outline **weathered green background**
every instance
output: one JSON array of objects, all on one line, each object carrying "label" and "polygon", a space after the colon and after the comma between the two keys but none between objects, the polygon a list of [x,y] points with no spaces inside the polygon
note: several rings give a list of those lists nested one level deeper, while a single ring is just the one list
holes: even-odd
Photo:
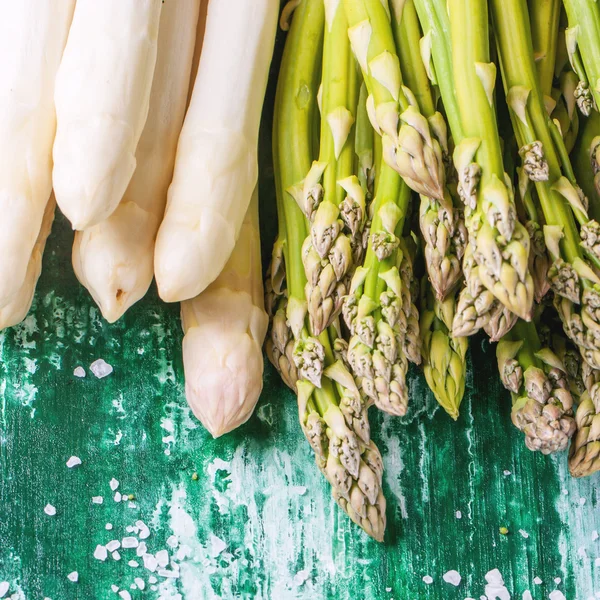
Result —
[{"label": "weathered green background", "polygon": [[[385,459],[388,530],[382,546],[370,540],[335,507],[297,424],[294,399],[269,365],[266,369],[264,393],[254,418],[237,432],[215,442],[193,418],[184,401],[178,307],[161,304],[154,291],[114,326],[107,325],[71,271],[69,225],[59,216],[49,243],[33,310],[23,325],[0,334],[0,581],[8,580],[15,598],[60,600],[117,598],[110,585],[128,589],[135,576],[149,580],[146,570],[126,565],[136,552],[124,549],[120,562],[94,560],[95,545],[126,536],[125,527],[142,518],[152,529],[148,550],[158,552],[173,533],[191,549],[177,580],[161,580],[158,590],[131,591],[133,598],[200,600],[207,598],[307,599],[342,598],[399,600],[479,598],[484,592],[484,574],[498,567],[514,599],[528,589],[540,600],[559,588],[569,600],[587,600],[600,590],[600,568],[593,565],[600,549],[591,532],[600,528],[596,477],[580,482],[568,478],[565,455],[552,459],[529,453],[509,421],[509,398],[497,381],[493,348],[479,339],[473,340],[467,394],[460,420],[454,424],[436,405],[420,374],[411,375],[411,412],[401,421],[372,412],[373,432]],[[262,145],[262,208],[265,250],[274,235],[274,210],[268,138],[270,110],[267,106]],[[135,494],[135,507],[113,501],[108,483],[114,477],[121,482],[120,491]],[[113,374],[100,381],[89,373],[90,362],[101,357],[116,368]],[[456,568],[464,579],[457,589],[442,581],[443,573]],[[80,456],[84,465],[71,470],[64,465],[70,455]],[[89,370],[85,380],[74,378],[73,369],[80,365]],[[49,517],[42,510],[48,502],[57,507],[57,516]],[[79,583],[67,581],[67,574],[77,569]],[[90,503],[94,495],[105,497],[102,506]],[[509,527],[509,536],[499,535],[499,526]],[[423,584],[424,575],[433,576],[433,585]]]}]

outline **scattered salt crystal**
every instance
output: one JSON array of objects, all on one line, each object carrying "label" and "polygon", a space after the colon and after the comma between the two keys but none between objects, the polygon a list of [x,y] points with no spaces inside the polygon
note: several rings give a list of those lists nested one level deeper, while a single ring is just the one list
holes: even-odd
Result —
[{"label": "scattered salt crystal", "polygon": [[117,586],[113,584],[112,586],[111,584],[111,588],[114,593],[117,593],[119,589],[118,586]]},{"label": "scattered salt crystal", "polygon": [[145,583],[143,579],[138,577],[134,579],[134,580],[137,586],[140,590],[144,590],[145,588]]},{"label": "scattered salt crystal", "polygon": [[455,570],[450,570],[443,575],[443,580],[448,583],[454,586],[459,586],[461,581],[461,577],[459,573]]},{"label": "scattered salt crystal", "polygon": [[216,536],[210,533],[210,553],[212,557],[216,557],[220,554],[227,548],[227,544],[223,540]]},{"label": "scattered salt crystal", "polygon": [[73,571],[67,575],[67,577],[70,581],[75,583],[79,581],[78,580],[79,576],[77,571]]},{"label": "scattered salt crystal", "polygon": [[140,532],[138,537],[143,540],[148,538],[150,535],[150,531],[146,524],[143,521],[139,520],[135,523],[138,528],[139,528],[139,532]]},{"label": "scattered salt crystal", "polygon": [[489,600],[510,600],[510,595],[507,589],[504,585],[503,577],[498,569],[493,569],[486,574],[485,577],[487,583],[485,587],[485,596]]},{"label": "scattered salt crystal", "polygon": [[99,379],[103,378],[109,375],[113,372],[113,367],[107,363],[102,359],[98,359],[90,365],[90,369],[95,376]]},{"label": "scattered salt crystal", "polygon": [[123,493],[121,500],[123,502],[127,502],[128,500],[128,496],[124,494]]},{"label": "scattered salt crystal", "polygon": [[169,561],[169,555],[167,550],[161,550],[155,554],[155,556],[158,566],[162,567],[166,567],[168,565]]},{"label": "scattered salt crystal", "polygon": [[593,530],[591,537],[592,541],[595,541],[600,537],[597,530]]},{"label": "scattered salt crystal", "polygon": [[587,553],[586,548],[582,546],[583,547],[579,547],[577,552],[579,557],[584,559],[587,558]]},{"label": "scattered salt crystal", "polygon": [[567,489],[563,489],[562,492],[562,494],[566,496],[567,494],[568,496],[569,492]]},{"label": "scattered salt crystal", "polygon": [[97,560],[103,561],[107,560],[108,552],[106,547],[101,545],[97,545],[93,555]]},{"label": "scattered salt crystal", "polygon": [[150,576],[149,578],[149,582],[150,584],[154,584],[157,583],[158,580],[157,579],[155,576]]},{"label": "scattered salt crystal", "polygon": [[579,503],[581,506],[585,505],[587,500],[585,499],[587,498],[581,497],[579,499]]},{"label": "scattered salt crystal", "polygon": [[107,545],[106,543],[106,547],[109,552],[113,552],[121,547],[121,542],[117,540],[111,540]]},{"label": "scattered salt crystal", "polygon": [[0,582],[0,598],[2,598],[5,596],[9,589],[9,583],[5,581],[4,582]]},{"label": "scattered salt crystal", "polygon": [[113,527],[112,523],[106,523],[105,528],[107,530],[112,530],[113,528]]},{"label": "scattered salt crystal", "polygon": [[522,529],[520,529],[519,532],[523,538],[527,539],[528,537],[529,539],[529,533]]},{"label": "scattered salt crystal", "polygon": [[460,511],[456,511],[455,515],[456,519],[462,519],[462,512]]},{"label": "scattered salt crystal", "polygon": [[557,586],[558,585],[562,582],[562,579],[559,577],[555,577],[557,578],[554,578],[554,582]]},{"label": "scattered salt crystal", "polygon": [[156,559],[153,555],[149,554],[144,554],[142,558],[143,558],[144,567],[149,570],[153,572],[156,571],[158,564]]},{"label": "scattered salt crystal", "polygon": [[600,558],[596,558],[594,563],[596,567],[600,567]]},{"label": "scattered salt crystal", "polygon": [[134,583],[133,582],[130,586],[130,589],[135,590],[137,590],[138,589],[136,584]]},{"label": "scattered salt crystal", "polygon": [[531,593],[529,590],[527,590],[523,593],[522,600],[533,600]]},{"label": "scattered salt crystal", "polygon": [[392,591],[392,588],[391,587],[387,587],[386,586],[385,591],[388,593]]},{"label": "scattered salt crystal", "polygon": [[124,537],[121,543],[123,548],[129,549],[130,548],[135,548],[137,547],[139,543],[136,537]]},{"label": "scattered salt crystal", "polygon": [[181,561],[184,560],[192,554],[192,550],[189,546],[185,545],[183,545],[178,549],[177,553],[176,558]]},{"label": "scattered salt crystal", "polygon": [[121,556],[119,552],[118,551],[114,551],[111,556],[115,561],[119,561],[121,558]]},{"label": "scattered salt crystal", "polygon": [[512,474],[511,471],[507,470],[504,470],[503,472],[504,476],[510,476]]},{"label": "scattered salt crystal", "polygon": [[542,579],[538,576],[536,576],[533,580],[536,585],[539,585],[543,583]]},{"label": "scattered salt crystal", "polygon": [[119,503],[122,499],[122,496],[120,492],[116,491],[114,496],[113,498],[115,502]]},{"label": "scattered salt crystal", "polygon": [[75,377],[82,378],[86,377],[86,372],[84,368],[80,366],[78,366],[74,369],[73,374]]},{"label": "scattered salt crystal", "polygon": [[431,576],[427,575],[422,578],[422,579],[425,584],[430,585],[432,582],[433,584],[433,579]]},{"label": "scattered salt crystal", "polygon": [[80,458],[76,456],[71,456],[66,463],[67,468],[73,468],[82,464],[82,462]]},{"label": "scattered salt crystal", "polygon": [[140,542],[136,550],[136,553],[138,557],[142,557],[143,555],[147,553],[147,547],[145,543],[146,542]]},{"label": "scattered salt crystal", "polygon": [[103,497],[101,496],[96,496],[92,497],[92,503],[97,504],[102,504],[103,502]]},{"label": "scattered salt crystal", "polygon": [[119,486],[119,481],[114,478],[113,477],[109,483],[109,485],[112,491],[116,491]]},{"label": "scattered salt crystal", "polygon": [[150,589],[153,591],[157,591],[157,589],[158,589],[156,585],[152,585]]},{"label": "scattered salt crystal", "polygon": [[174,536],[170,536],[166,541],[166,543],[169,547],[173,548],[176,548],[178,545],[178,541],[177,537],[173,535]]},{"label": "scattered salt crystal", "polygon": [[562,592],[558,590],[554,590],[556,591],[551,592],[549,596],[549,600],[566,600],[566,598]]},{"label": "scattered salt crystal", "polygon": [[134,560],[130,560],[128,563],[129,566],[133,568],[137,568],[139,567],[139,563],[138,562]]},{"label": "scattered salt crystal", "polygon": [[119,596],[124,600],[131,600],[131,596],[129,592],[125,590],[123,590],[119,592]]},{"label": "scattered salt crystal", "polygon": [[159,569],[158,572],[159,576],[166,578],[178,578],[179,576],[179,572],[177,572],[165,569]]},{"label": "scattered salt crystal", "polygon": [[48,504],[44,507],[44,511],[47,515],[52,516],[56,515],[56,509],[53,505],[49,504]]},{"label": "scattered salt crystal", "polygon": [[128,526],[124,529],[126,529],[126,532],[131,533],[135,532],[134,531],[134,528],[132,526]]}]

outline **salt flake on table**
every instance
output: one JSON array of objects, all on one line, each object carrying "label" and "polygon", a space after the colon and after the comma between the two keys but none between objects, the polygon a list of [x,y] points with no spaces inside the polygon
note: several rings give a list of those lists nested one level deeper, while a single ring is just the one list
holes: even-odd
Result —
[{"label": "salt flake on table", "polygon": [[554,582],[557,586],[558,585],[562,582],[562,579],[559,577],[555,577],[557,578],[554,578]]},{"label": "salt flake on table", "polygon": [[487,583],[485,587],[485,595],[488,600],[510,600],[510,594],[504,585],[503,577],[498,569],[493,569],[486,574],[485,577]]},{"label": "salt flake on table", "polygon": [[158,564],[156,559],[153,555],[149,554],[144,554],[142,558],[143,558],[144,567],[152,572],[156,571]]},{"label": "salt flake on table", "polygon": [[109,552],[113,552],[121,547],[121,544],[119,540],[111,540],[107,545],[106,543],[106,547]]},{"label": "salt flake on table", "polygon": [[74,376],[80,378],[85,378],[86,376],[86,372],[84,368],[80,366],[78,366],[74,369],[73,374]]},{"label": "salt flake on table", "polygon": [[596,567],[600,567],[600,558],[596,558],[594,562],[594,563]]},{"label": "salt flake on table", "polygon": [[533,600],[531,593],[529,590],[527,590],[523,593],[522,600]]},{"label": "salt flake on table", "polygon": [[147,547],[145,543],[146,542],[140,542],[136,550],[136,553],[138,557],[142,557],[143,555],[147,553]]},{"label": "salt flake on table", "polygon": [[140,532],[138,537],[142,540],[147,539],[150,535],[150,531],[146,524],[143,521],[139,520],[135,523],[137,527],[138,527]]},{"label": "salt flake on table", "polygon": [[154,584],[157,583],[158,580],[157,579],[155,576],[150,576],[148,581],[149,581],[150,584]]},{"label": "salt flake on table", "polygon": [[103,561],[107,560],[108,552],[106,547],[101,545],[97,545],[93,555],[97,560]]},{"label": "salt flake on table", "polygon": [[137,568],[139,567],[139,563],[138,562],[134,560],[130,560],[128,563],[129,566],[133,568]]},{"label": "salt flake on table", "polygon": [[79,576],[77,571],[73,571],[67,575],[67,577],[70,581],[74,583],[78,582],[78,580]]},{"label": "salt flake on table", "polygon": [[125,590],[123,590],[119,592],[119,596],[124,600],[131,600],[131,596],[129,592]]},{"label": "salt flake on table", "polygon": [[176,536],[172,535],[166,540],[166,544],[171,548],[176,548],[178,545],[178,540]]},{"label": "salt flake on table", "polygon": [[44,511],[47,515],[52,516],[56,515],[56,509],[53,505],[49,504],[48,504],[44,507]]},{"label": "salt flake on table", "polygon": [[431,576],[427,575],[422,578],[422,579],[425,584],[430,585],[432,582],[433,584],[433,579]]},{"label": "salt flake on table", "polygon": [[119,590],[118,586],[117,586],[113,584],[111,586],[111,590],[115,593],[117,593]]},{"label": "salt flake on table", "polygon": [[581,506],[585,505],[587,500],[585,499],[587,498],[581,497],[579,499],[579,503]]},{"label": "salt flake on table", "polygon": [[161,550],[155,554],[155,556],[158,566],[162,567],[166,567],[169,563],[169,555],[167,550]]},{"label": "salt flake on table", "polygon": [[114,551],[111,556],[116,561],[120,561],[121,557],[120,553],[118,551]]},{"label": "salt flake on table", "polygon": [[460,511],[456,511],[455,514],[456,519],[462,519],[462,512]]},{"label": "salt flake on table", "polygon": [[159,576],[166,578],[179,578],[179,572],[169,570],[165,569],[159,569],[158,572]]},{"label": "salt flake on table", "polygon": [[210,553],[212,557],[216,557],[220,554],[227,548],[227,544],[221,539],[213,534],[210,534]]},{"label": "salt flake on table", "polygon": [[103,504],[103,497],[101,496],[95,496],[93,497],[92,498],[92,503],[97,504]]},{"label": "salt flake on table", "polygon": [[511,471],[508,470],[504,470],[503,473],[504,476],[510,476],[512,474]]},{"label": "salt flake on table", "polygon": [[566,600],[566,598],[562,592],[558,590],[554,590],[556,591],[551,592],[549,596],[549,600]]},{"label": "salt flake on table", "polygon": [[523,538],[527,539],[528,537],[529,539],[529,533],[522,529],[520,529],[519,532]]},{"label": "salt flake on table", "polygon": [[581,546],[580,548],[579,546],[577,553],[579,557],[584,559],[587,558],[587,552],[585,547]]},{"label": "salt flake on table", "polygon": [[137,547],[139,543],[136,537],[124,537],[121,543],[122,547],[126,549],[135,548]]},{"label": "salt flake on table", "polygon": [[99,379],[103,378],[109,375],[113,372],[113,367],[107,363],[102,359],[98,359],[90,365],[90,369],[95,376]]},{"label": "salt flake on table", "polygon": [[134,580],[137,586],[140,590],[144,590],[145,588],[145,583],[143,579],[139,577],[136,577]]},{"label": "salt flake on table", "polygon": [[121,493],[117,491],[114,496],[113,498],[116,503],[121,502],[122,498],[122,497]]},{"label": "salt flake on table", "polygon": [[592,541],[595,541],[600,537],[597,530],[593,530],[592,533],[591,537]]},{"label": "salt flake on table", "polygon": [[71,456],[66,463],[67,468],[73,468],[82,464],[82,462],[80,458],[76,456]]},{"label": "salt flake on table", "polygon": [[462,579],[459,573],[455,570],[450,570],[443,575],[443,580],[448,583],[456,587],[460,585],[461,579]]},{"label": "salt flake on table", "polygon": [[392,589],[391,587],[387,587],[386,586],[385,591],[389,593],[390,591],[391,593]]},{"label": "salt flake on table", "polygon": [[543,583],[542,579],[538,576],[536,576],[533,581],[536,585],[541,585]]},{"label": "salt flake on table", "polygon": [[0,582],[0,598],[2,598],[5,596],[9,589],[9,583],[5,581],[4,582]]},{"label": "salt flake on table", "polygon": [[105,528],[107,530],[112,530],[113,528],[113,527],[112,523],[108,522],[110,523],[106,523]]},{"label": "salt flake on table", "polygon": [[113,477],[109,483],[109,485],[112,491],[116,491],[119,486],[119,481],[114,478]]}]

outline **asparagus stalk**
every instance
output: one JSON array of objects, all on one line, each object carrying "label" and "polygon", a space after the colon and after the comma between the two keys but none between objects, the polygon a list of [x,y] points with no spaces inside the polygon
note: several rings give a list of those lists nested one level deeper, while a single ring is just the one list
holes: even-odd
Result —
[{"label": "asparagus stalk", "polygon": [[262,389],[263,359],[261,350],[268,324],[268,318],[264,310],[260,252],[260,240],[258,218],[258,190],[255,191],[236,246],[222,273],[202,294],[181,304],[181,315],[184,332],[183,357],[186,385],[186,398],[192,410],[214,437],[219,437],[246,422],[254,410]]},{"label": "asparagus stalk", "polygon": [[321,122],[319,159],[312,166],[304,181],[295,190],[295,196],[306,217],[310,222],[310,233],[303,244],[303,261],[307,280],[306,295],[312,330],[317,336],[330,325],[341,310],[343,298],[347,292],[347,277],[352,268],[354,243],[362,244],[362,232],[366,218],[365,196],[357,178],[353,176],[354,156],[354,126],[357,102],[356,70],[347,33],[347,22],[342,2],[326,11],[320,108],[322,115]]},{"label": "asparagus stalk", "polygon": [[454,420],[458,419],[460,406],[464,395],[466,370],[466,355],[468,348],[468,337],[454,337],[451,330],[456,308],[456,298],[451,294],[443,301],[436,300],[431,285],[424,277],[422,284],[422,290],[420,312],[420,326],[424,372],[428,384],[439,404]]},{"label": "asparagus stalk", "polygon": [[600,220],[600,136],[600,113],[594,111],[585,121],[579,137],[571,155],[571,160],[576,177],[589,201],[589,213],[596,220]]},{"label": "asparagus stalk", "polygon": [[56,74],[60,64],[75,6],[74,0],[66,0],[57,4],[48,0],[23,0],[17,3],[9,3],[3,6],[3,17],[0,23],[0,48],[3,58],[0,64],[0,150],[2,157],[0,164],[0,280],[0,308],[18,303],[29,272],[32,257],[52,191],[52,146],[55,138],[56,120],[54,97]]},{"label": "asparagus stalk", "polygon": [[185,0],[178,5],[167,2],[161,10],[157,58],[150,98],[148,116],[135,153],[136,167],[127,189],[116,210],[105,220],[84,230],[76,232],[73,247],[73,266],[79,281],[88,289],[100,308],[105,319],[111,323],[120,318],[126,310],[145,295],[153,279],[154,242],[165,209],[168,188],[172,178],[178,139],[181,129],[185,112],[196,33],[200,0]]},{"label": "asparagus stalk", "polygon": [[512,416],[513,423],[525,436],[525,443],[530,450],[548,454],[565,450],[575,431],[575,422],[573,418],[573,401],[568,386],[565,367],[554,353],[548,348],[542,348],[535,324],[519,321],[512,330],[497,344],[497,357],[500,376],[504,386],[510,391],[513,399]]},{"label": "asparagus stalk", "polygon": [[124,194],[135,169],[135,153],[148,114],[150,93],[156,59],[159,25],[162,3],[155,0],[105,0],[101,2],[80,2],[76,4],[68,39],[56,78],[55,97],[57,124],[53,155],[53,184],[58,205],[70,221],[74,229],[81,230],[103,221],[115,210]]},{"label": "asparagus stalk", "polygon": [[297,387],[299,416],[302,428],[316,455],[317,464],[331,484],[335,500],[370,536],[382,541],[385,525],[385,501],[381,488],[381,457],[370,441],[366,443],[359,432],[349,426],[344,412],[348,406],[341,401],[340,386],[360,402],[360,395],[352,377],[334,354],[327,329],[316,337],[307,314],[305,295],[306,278],[304,269],[302,247],[308,232],[308,224],[298,204],[306,206],[307,196],[300,199],[297,192],[300,182],[306,177],[311,165],[313,124],[315,116],[319,66],[325,23],[323,0],[301,0],[294,13],[284,52],[278,84],[274,125],[274,153],[278,210],[285,222],[282,252],[284,259],[288,297],[286,315],[295,341],[293,355],[298,377]]},{"label": "asparagus stalk", "polygon": [[258,177],[257,149],[260,120],[275,38],[278,0],[221,0],[209,3],[203,47],[192,96],[178,143],[173,180],[169,189],[167,207],[156,240],[154,266],[159,293],[165,301],[180,301],[197,296],[219,275],[233,250]]},{"label": "asparagus stalk", "polygon": [[[461,211],[455,206],[449,186],[446,186],[443,200],[421,194],[420,213],[420,227],[425,243],[424,251],[427,270],[438,299],[443,300],[456,286],[462,276],[461,262],[463,258],[467,235]],[[393,2],[391,6],[392,20],[399,53],[401,68],[409,88],[414,94],[421,112],[438,131],[444,159],[448,163],[449,159],[446,123],[441,114],[436,112],[428,75],[419,53],[421,34],[417,14],[412,0],[401,2]]]},{"label": "asparagus stalk", "polygon": [[370,118],[375,130],[382,136],[383,158],[388,165],[399,173],[410,187],[419,193],[443,200],[445,176],[441,146],[427,120],[419,111],[411,91],[403,86],[402,75],[394,41],[387,1],[375,0],[344,0],[350,27],[348,31],[353,51],[361,68],[369,94]]}]

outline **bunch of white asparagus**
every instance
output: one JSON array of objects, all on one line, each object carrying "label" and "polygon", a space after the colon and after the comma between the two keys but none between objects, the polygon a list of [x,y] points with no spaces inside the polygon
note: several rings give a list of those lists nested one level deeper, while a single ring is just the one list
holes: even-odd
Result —
[{"label": "bunch of white asparagus", "polygon": [[259,125],[274,42],[279,5],[278,0],[31,0],[7,3],[0,24],[0,152],[0,211],[0,329],[19,323],[28,312],[40,273],[44,248],[57,204],[74,228],[73,266],[78,279],[89,291],[107,321],[114,322],[147,293],[155,274],[160,295],[166,302],[181,302],[186,396],[193,411],[215,437],[248,420],[262,390],[262,344],[268,327],[262,291],[257,189],[257,150]]}]

